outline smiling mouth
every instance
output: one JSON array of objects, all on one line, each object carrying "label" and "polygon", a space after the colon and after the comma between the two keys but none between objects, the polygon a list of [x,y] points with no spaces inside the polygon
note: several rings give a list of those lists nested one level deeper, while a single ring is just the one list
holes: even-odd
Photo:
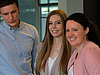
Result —
[{"label": "smiling mouth", "polygon": [[71,42],[72,41],[76,38],[70,38]]},{"label": "smiling mouth", "polygon": [[59,32],[56,30],[52,30],[52,32]]},{"label": "smiling mouth", "polygon": [[70,37],[69,40],[71,41],[73,41],[77,38],[73,37]]}]

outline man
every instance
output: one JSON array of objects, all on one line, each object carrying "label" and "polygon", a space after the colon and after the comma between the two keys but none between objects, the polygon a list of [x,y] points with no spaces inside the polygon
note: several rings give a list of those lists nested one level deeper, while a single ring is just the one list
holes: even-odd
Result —
[{"label": "man", "polygon": [[0,23],[0,75],[32,75],[32,69],[34,69],[34,61],[36,52],[36,48],[39,41],[39,38],[37,29],[33,26],[21,21],[19,18],[19,9],[18,0],[0,0],[0,15],[4,20],[4,21]]}]

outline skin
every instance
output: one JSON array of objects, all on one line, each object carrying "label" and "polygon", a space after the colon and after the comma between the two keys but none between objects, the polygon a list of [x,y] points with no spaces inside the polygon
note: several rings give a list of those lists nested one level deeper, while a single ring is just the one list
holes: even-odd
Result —
[{"label": "skin", "polygon": [[49,30],[53,37],[60,37],[62,35],[62,31],[63,27],[60,16],[58,15],[53,15],[50,17],[49,24]]},{"label": "skin", "polygon": [[0,15],[5,21],[9,26],[15,29],[17,26],[18,28],[19,22],[19,14],[18,16],[19,12],[19,8],[16,6],[15,2],[14,4],[12,4],[5,6],[1,8],[0,9],[0,13],[1,11]]},{"label": "skin", "polygon": [[53,38],[53,43],[50,55],[50,58],[54,59],[58,54],[60,51],[62,43],[62,37],[63,27],[61,19],[62,18],[58,15],[53,15],[50,17],[49,24],[49,30],[54,39]]},{"label": "skin", "polygon": [[86,36],[89,31],[89,29],[88,27],[85,31],[82,26],[82,25],[78,23],[73,20],[68,20],[66,23],[66,36],[68,40],[71,45],[79,50],[79,54],[81,49],[83,45],[83,44],[86,39]]}]

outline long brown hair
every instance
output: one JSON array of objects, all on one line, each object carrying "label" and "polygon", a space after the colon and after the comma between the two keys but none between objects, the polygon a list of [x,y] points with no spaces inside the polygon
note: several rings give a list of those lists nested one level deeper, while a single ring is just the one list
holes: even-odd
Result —
[{"label": "long brown hair", "polygon": [[46,24],[46,29],[45,36],[42,42],[42,44],[43,42],[42,47],[39,54],[38,54],[36,62],[35,71],[37,75],[40,75],[40,70],[41,72],[42,68],[45,73],[45,67],[46,63],[51,51],[51,49],[53,42],[53,37],[50,32],[48,26],[49,28],[49,20],[51,16],[56,14],[60,16],[62,21],[63,26],[62,41],[62,50],[63,50],[59,64],[59,72],[61,75],[61,69],[63,73],[67,75],[67,67],[68,63],[71,53],[71,48],[69,47],[71,47],[68,42],[66,38],[66,31],[64,29],[64,22],[67,17],[65,12],[62,10],[55,10],[50,13],[49,14],[47,17]]}]

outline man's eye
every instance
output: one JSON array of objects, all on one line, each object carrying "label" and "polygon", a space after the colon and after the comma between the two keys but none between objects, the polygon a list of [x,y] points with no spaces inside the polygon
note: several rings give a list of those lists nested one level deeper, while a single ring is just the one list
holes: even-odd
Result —
[{"label": "man's eye", "polygon": [[17,12],[15,11],[17,10],[11,12],[12,14]]},{"label": "man's eye", "polygon": [[8,15],[8,13],[3,13],[3,15]]}]

